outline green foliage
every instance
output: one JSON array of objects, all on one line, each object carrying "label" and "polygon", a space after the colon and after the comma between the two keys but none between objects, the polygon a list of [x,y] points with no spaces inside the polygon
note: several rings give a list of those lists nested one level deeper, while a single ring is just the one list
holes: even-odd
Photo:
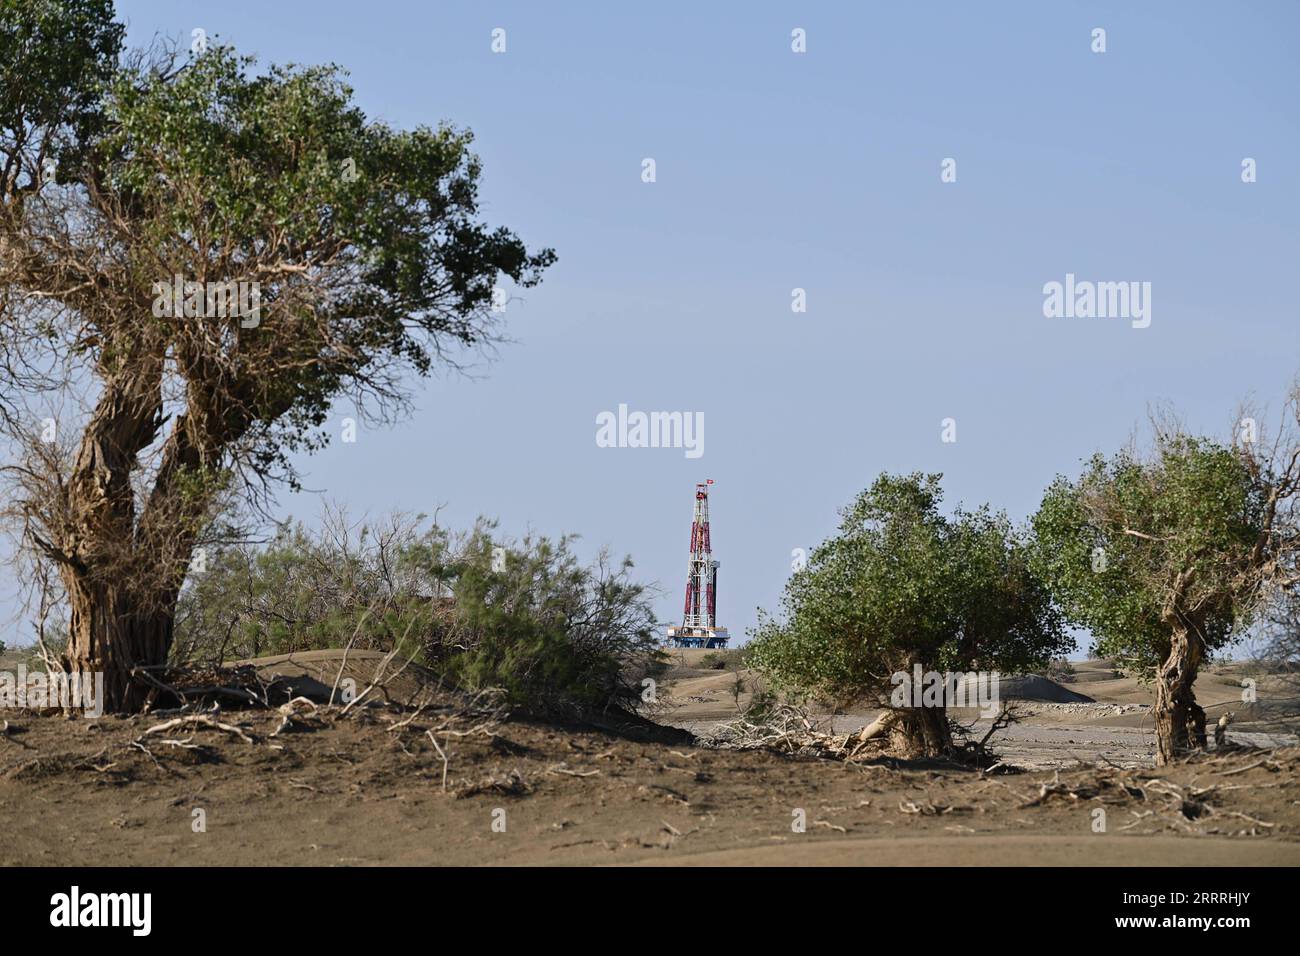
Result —
[{"label": "green foliage", "polygon": [[[163,663],[172,631],[134,624],[168,618],[191,554],[234,488],[265,509],[278,482],[296,484],[295,455],[327,443],[326,418],[342,399],[363,422],[390,423],[409,409],[416,378],[502,336],[490,305],[498,281],[532,287],[555,258],[552,250],[530,251],[512,231],[481,221],[478,188],[482,171],[468,131],[447,125],[400,130],[366,118],[336,66],[266,66],[217,44],[185,58],[165,42],[125,53],[107,0],[0,0],[0,428],[22,448],[21,467],[3,468],[26,547],[58,565],[74,612],[67,655],[106,669],[111,709],[131,709],[144,701],[133,667]],[[259,651],[344,640],[393,644],[430,630],[436,609],[398,587],[362,616],[357,603],[327,604],[304,583],[324,572],[303,568],[292,542],[279,541],[266,554],[223,554],[265,582],[241,596],[246,614],[204,627],[209,608],[190,604],[185,632],[211,653],[231,645]],[[61,444],[95,454],[52,454],[7,398],[19,393],[41,407],[78,409],[71,422],[60,421]],[[346,570],[342,580],[376,581],[369,566]],[[57,183],[41,172],[50,156],[59,159]]]},{"label": "green foliage", "polygon": [[429,629],[435,608],[417,586],[418,577],[406,573],[407,553],[387,554],[360,541],[307,533],[300,524],[280,528],[273,540],[261,547],[238,546],[217,550],[204,571],[192,573],[177,606],[177,640],[172,653],[176,660],[230,660],[352,645],[358,649],[388,650],[397,645],[412,653],[418,651],[418,637]]},{"label": "green foliage", "polygon": [[[487,311],[499,274],[528,288],[556,258],[550,249],[531,254],[512,232],[478,222],[479,159],[471,152],[472,134],[446,125],[403,131],[369,120],[352,102],[353,92],[336,66],[271,67],[259,76],[251,73],[255,60],[215,45],[166,77],[146,67],[118,74],[107,97],[108,130],[96,142],[96,160],[133,219],[136,278],[143,296],[159,278],[160,266],[188,277],[258,277],[266,316],[258,328],[240,334],[236,372],[259,375],[236,393],[257,429],[274,430],[277,440],[261,445],[264,457],[284,463],[279,448],[315,448],[328,439],[319,429],[336,394],[346,389],[392,403],[394,371],[401,366],[426,375],[451,345],[472,346],[490,340]],[[161,319],[160,329],[175,328],[173,319]]]},{"label": "green foliage", "polygon": [[612,564],[604,553],[591,565],[583,565],[571,550],[571,539],[527,538],[513,545],[494,539],[492,525],[481,522],[467,534],[455,536],[438,527],[422,529],[400,519],[382,527],[353,529],[340,519],[313,535],[298,526],[284,529],[267,546],[230,548],[220,553],[202,573],[193,574],[177,609],[177,659],[234,659],[324,648],[399,649],[464,689],[502,688],[513,705],[543,713],[638,706],[642,678],[664,670],[654,633],[655,622],[646,588],[630,579],[631,561]]},{"label": "green foliage", "polygon": [[[471,133],[448,126],[401,131],[369,120],[352,103],[353,92],[338,67],[271,67],[261,76],[248,75],[255,61],[215,45],[167,80],[143,70],[121,73],[113,84],[107,108],[112,125],[97,147],[113,182],[158,229],[158,240],[176,249],[201,229],[254,257],[256,244],[287,233],[302,249],[324,251],[328,240],[347,244],[337,249],[358,269],[358,279],[342,312],[366,314],[381,327],[368,332],[370,344],[383,343],[426,363],[431,358],[401,327],[398,320],[449,304],[462,317],[489,301],[497,271],[530,285],[555,258],[549,250],[532,256],[507,229],[491,230],[476,221],[479,161],[470,151]],[[449,315],[440,317],[450,331],[476,334]],[[204,202],[197,207],[190,199],[192,190],[201,186]],[[444,296],[444,282],[455,295],[449,302]]]},{"label": "green foliage", "polygon": [[115,71],[124,33],[122,25],[114,22],[112,0],[0,0],[0,127],[5,145],[0,152],[4,161],[3,191],[32,187],[43,176],[42,165],[47,158],[56,162],[56,179],[65,180],[67,170],[77,168],[85,142],[100,128],[100,96]]},{"label": "green foliage", "polygon": [[1200,636],[1207,655],[1233,641],[1250,622],[1257,586],[1247,572],[1264,524],[1264,498],[1244,460],[1234,450],[1206,439],[1174,434],[1159,436],[1153,456],[1145,460],[1128,451],[1092,458],[1076,482],[1060,477],[1048,488],[1033,523],[1038,543],[1033,560],[1070,622],[1092,630],[1098,654],[1130,663],[1147,678],[1169,653],[1171,628],[1177,620]]},{"label": "green foliage", "polygon": [[792,575],[785,590],[781,620],[762,616],[752,644],[752,663],[779,687],[840,698],[889,692],[891,675],[920,663],[927,670],[950,671],[976,669],[1016,671],[1042,665],[1071,645],[1046,591],[1029,571],[1027,543],[1013,530],[1005,515],[982,508],[945,518],[939,511],[941,492],[939,475],[881,476],[843,512],[839,533],[814,550],[806,567]]},{"label": "green foliage", "polygon": [[633,709],[639,700],[641,678],[664,669],[654,632],[656,624],[646,588],[630,579],[631,560],[612,563],[604,552],[593,565],[583,566],[571,550],[571,539],[526,538],[516,546],[501,549],[484,527],[478,527],[441,572],[448,575],[455,595],[453,616],[429,644],[430,662],[465,687],[503,687],[512,701],[529,708],[545,711],[599,709],[613,705]]}]

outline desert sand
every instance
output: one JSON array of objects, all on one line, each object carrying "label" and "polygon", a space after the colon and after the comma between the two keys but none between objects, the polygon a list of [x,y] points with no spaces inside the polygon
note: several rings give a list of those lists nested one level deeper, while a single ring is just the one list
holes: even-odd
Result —
[{"label": "desert sand", "polygon": [[[276,711],[224,709],[215,717],[248,737],[199,725],[145,735],[168,718],[160,714],[92,721],[14,712],[0,743],[0,864],[455,865],[611,864],[788,865],[1300,865],[1300,749],[1214,751],[1173,768],[1150,768],[1145,689],[1098,666],[1070,688],[1096,699],[1105,712],[1043,709],[1026,719],[1004,749],[1024,762],[989,773],[947,765],[878,760],[855,764],[765,752],[712,749],[671,728],[615,721],[605,729],[569,728],[512,718],[492,735],[442,739],[447,765],[425,732],[434,723],[426,717],[399,727],[403,712],[383,707],[357,708],[346,718],[300,709],[300,719],[280,734]],[[664,686],[663,721],[702,726],[735,715],[723,672],[698,673],[688,660]],[[296,693],[326,697],[339,668],[330,652],[261,663],[267,676],[288,677]],[[363,684],[375,661],[356,654],[348,667]],[[417,680],[388,687],[394,701],[416,689]],[[1228,685],[1210,678],[1204,687],[1228,700]],[[1119,756],[1111,765],[1088,758],[1097,753]],[[843,713],[836,718],[850,724],[868,716]],[[1095,832],[1098,809],[1104,812],[1105,832]]]}]

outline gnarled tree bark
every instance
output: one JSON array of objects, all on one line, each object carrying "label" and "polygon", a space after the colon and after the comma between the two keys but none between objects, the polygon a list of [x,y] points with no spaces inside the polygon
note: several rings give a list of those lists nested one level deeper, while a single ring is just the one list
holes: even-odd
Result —
[{"label": "gnarled tree bark", "polygon": [[910,757],[939,757],[951,755],[954,747],[950,726],[944,707],[890,708],[859,732],[858,741],[862,743],[889,733],[895,745]]},{"label": "gnarled tree bark", "polygon": [[1180,621],[1173,629],[1168,656],[1158,669],[1154,712],[1157,743],[1157,763],[1164,766],[1197,747],[1203,749],[1206,744],[1206,714],[1196,701],[1193,687],[1203,655],[1202,643],[1195,629]]},{"label": "gnarled tree bark", "polygon": [[132,712],[140,710],[151,685],[134,672],[137,666],[157,666],[165,663],[172,644],[175,603],[141,608],[127,587],[78,580],[65,574],[69,604],[69,640],[66,652],[66,664],[71,671],[104,673],[104,710],[111,712]]}]

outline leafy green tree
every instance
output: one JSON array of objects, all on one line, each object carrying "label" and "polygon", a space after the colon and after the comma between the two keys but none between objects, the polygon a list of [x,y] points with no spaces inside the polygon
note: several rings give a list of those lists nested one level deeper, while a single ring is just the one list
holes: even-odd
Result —
[{"label": "leafy green tree", "polygon": [[6,209],[14,209],[26,195],[36,193],[45,184],[78,167],[93,136],[102,126],[100,88],[111,80],[122,45],[123,27],[112,19],[112,0],[0,0],[0,158],[0,196]]},{"label": "leafy green tree", "polygon": [[[1003,515],[984,507],[972,512],[958,509],[951,519],[940,513],[940,475],[881,476],[844,511],[838,533],[814,550],[806,567],[792,575],[784,593],[782,618],[762,618],[753,639],[751,662],[779,688],[829,696],[842,700],[865,697],[889,708],[897,674],[912,675],[915,664],[925,672],[1014,671],[1041,666],[1071,645],[1046,591],[1029,570],[1027,544]],[[893,708],[886,716],[916,754],[947,754],[953,747],[945,706]]]},{"label": "leafy green tree", "polygon": [[1201,663],[1247,632],[1270,589],[1294,583],[1296,541],[1294,507],[1300,446],[1284,439],[1268,447],[1252,441],[1233,447],[1189,434],[1175,424],[1157,424],[1153,447],[1145,454],[1132,449],[1090,459],[1078,479],[1059,478],[1048,488],[1033,522],[1038,542],[1034,562],[1069,620],[1092,630],[1099,653],[1119,659],[1142,677],[1155,680],[1155,719],[1159,762],[1163,764],[1206,742],[1205,715],[1192,689]]},{"label": "leafy green tree", "polygon": [[[0,5],[0,41],[18,52],[0,61],[0,169],[6,170],[0,224],[0,393],[26,396],[26,407],[8,406],[0,422],[22,453],[10,468],[7,511],[35,554],[59,567],[70,612],[65,667],[105,672],[105,706],[118,711],[138,708],[146,692],[132,668],[164,663],[173,640],[175,606],[195,544],[203,540],[227,495],[264,499],[279,481],[295,482],[289,456],[327,442],[326,421],[336,400],[349,399],[363,420],[389,421],[407,407],[411,380],[498,336],[490,302],[498,281],[533,286],[555,258],[551,251],[530,252],[510,230],[483,225],[478,214],[479,165],[468,132],[447,126],[406,131],[368,120],[352,102],[352,91],[334,67],[272,67],[258,74],[253,61],[217,44],[183,61],[163,50],[117,57],[121,31],[107,3],[53,0]],[[38,426],[50,407],[64,408],[53,441]],[[56,178],[42,174],[43,156],[61,156]]]}]

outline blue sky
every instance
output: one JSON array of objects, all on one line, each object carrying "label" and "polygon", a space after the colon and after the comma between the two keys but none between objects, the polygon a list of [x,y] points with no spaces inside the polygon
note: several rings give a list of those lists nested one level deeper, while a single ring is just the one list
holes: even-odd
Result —
[{"label": "blue sky", "polygon": [[[158,33],[187,40],[196,26],[268,62],[334,62],[350,70],[359,105],[374,117],[402,127],[449,121],[472,128],[484,166],[484,214],[560,255],[544,283],[507,307],[510,343],[473,379],[446,376],[418,388],[416,413],[395,429],[363,433],[303,463],[311,494],[283,495],[283,512],[311,520],[325,495],[359,512],[444,509],[444,520],[462,525],[491,514],[507,532],[582,533],[587,550],[603,544],[633,556],[643,577],[663,584],[662,617],[680,615],[694,482],[713,477],[713,546],[722,564],[719,618],[737,634],[754,623],[756,606],[775,607],[796,547],[811,548],[835,527],[838,509],[882,471],[942,471],[949,504],[989,502],[1025,519],[1054,475],[1125,441],[1153,403],[1172,402],[1195,428],[1226,435],[1239,399],[1251,395],[1275,408],[1300,365],[1296,287],[1300,247],[1299,6],[1293,3],[905,3],[746,4],[185,2],[125,0],[117,5],[135,43]],[[1069,273],[1088,280],[1151,282],[1152,325],[1136,330],[1126,320],[1044,318],[1042,286]],[[595,417],[618,407],[705,413],[705,455],[692,461],[679,449],[597,448]],[[1242,158],[1257,160],[1258,182],[1241,182]],[[940,161],[957,160],[957,182],[940,182]],[[791,52],[792,29],[806,30],[807,53]],[[956,419],[957,442],[942,443],[940,422]],[[807,312],[791,312],[793,288],[806,289]],[[491,52],[492,29],[506,30],[506,53]],[[1106,53],[1090,51],[1095,27],[1106,29]],[[641,182],[643,158],[655,159],[657,182]]]}]

